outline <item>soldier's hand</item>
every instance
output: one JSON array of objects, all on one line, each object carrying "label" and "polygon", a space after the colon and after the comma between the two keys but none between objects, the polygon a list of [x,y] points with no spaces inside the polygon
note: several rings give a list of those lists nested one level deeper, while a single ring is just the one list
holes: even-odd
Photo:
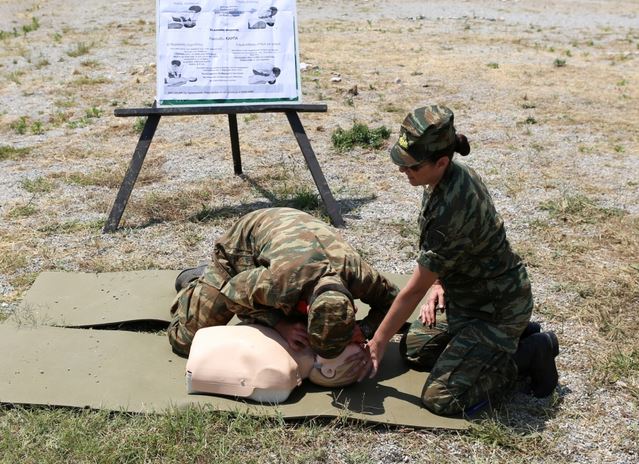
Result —
[{"label": "soldier's hand", "polygon": [[425,325],[434,326],[436,323],[436,314],[437,310],[443,313],[445,309],[445,302],[444,289],[438,279],[431,287],[431,290],[428,295],[427,301],[420,309],[420,320]]},{"label": "soldier's hand", "polygon": [[353,369],[357,370],[356,374],[359,382],[366,377],[371,367],[370,356],[363,343],[362,343],[358,352],[351,355],[346,358],[344,362],[347,365],[352,363]]},{"label": "soldier's hand", "polygon": [[308,336],[305,324],[298,322],[292,322],[281,320],[274,327],[287,342],[294,351],[299,351],[309,346]]},{"label": "soldier's hand", "polygon": [[[377,373],[386,348],[386,343],[379,342],[373,337],[366,345],[366,349],[370,358],[370,366],[367,365],[367,371],[370,372],[368,376],[369,378],[373,378]],[[358,380],[362,381],[363,377]]]}]

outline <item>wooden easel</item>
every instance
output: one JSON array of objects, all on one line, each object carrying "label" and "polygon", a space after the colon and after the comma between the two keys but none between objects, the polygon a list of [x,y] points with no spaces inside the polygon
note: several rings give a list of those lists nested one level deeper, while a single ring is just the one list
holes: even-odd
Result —
[{"label": "wooden easel", "polygon": [[234,171],[236,175],[242,174],[242,170],[237,119],[237,114],[250,113],[269,113],[282,112],[286,114],[289,123],[304,157],[332,223],[335,227],[344,227],[345,225],[337,204],[330,190],[299,117],[298,112],[327,112],[327,106],[323,104],[281,104],[277,105],[260,105],[209,107],[175,107],[125,108],[115,110],[115,117],[148,117],[144,126],[130,163],[115,200],[106,223],[103,229],[103,233],[113,232],[117,229],[155,133],[161,117],[167,116],[216,115],[224,114],[228,116]]}]

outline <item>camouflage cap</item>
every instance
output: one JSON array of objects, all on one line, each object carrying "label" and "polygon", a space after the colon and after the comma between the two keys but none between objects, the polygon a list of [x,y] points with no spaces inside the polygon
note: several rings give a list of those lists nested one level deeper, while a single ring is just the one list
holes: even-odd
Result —
[{"label": "camouflage cap", "polygon": [[334,290],[327,290],[317,296],[309,307],[308,318],[308,332],[310,345],[314,352],[325,358],[333,358],[341,353],[351,340],[355,324],[355,310],[352,300],[344,293]]},{"label": "camouflage cap", "polygon": [[398,140],[390,151],[392,162],[399,166],[409,167],[417,165],[448,150],[455,142],[454,114],[448,107],[438,105],[432,105],[418,108],[406,116],[401,126]]}]

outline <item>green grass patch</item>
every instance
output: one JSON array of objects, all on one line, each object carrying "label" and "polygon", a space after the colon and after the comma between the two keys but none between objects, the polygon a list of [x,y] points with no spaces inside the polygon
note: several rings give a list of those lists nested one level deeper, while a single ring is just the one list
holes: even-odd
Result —
[{"label": "green grass patch", "polygon": [[100,118],[103,112],[104,111],[99,108],[95,107],[91,107],[85,111],[85,114],[87,118]]},{"label": "green grass patch", "polygon": [[96,60],[83,60],[80,64],[84,67],[92,68],[96,68],[100,66],[100,62]]},{"label": "green grass patch", "polygon": [[31,124],[30,129],[31,133],[35,135],[40,135],[44,133],[45,129],[43,123],[40,121],[35,121]]},{"label": "green grass patch", "polygon": [[35,65],[36,69],[40,69],[42,68],[50,65],[50,62],[45,58],[41,57],[36,61]]},{"label": "green grass patch", "polygon": [[86,127],[91,122],[88,118],[84,117],[80,117],[82,118],[67,121],[67,125],[70,129],[74,129]]},{"label": "green grass patch", "polygon": [[80,86],[92,86],[108,83],[111,81],[107,78],[103,77],[96,77],[82,76],[76,79],[75,79],[70,82],[71,85]]},{"label": "green grass patch", "polygon": [[332,143],[334,148],[341,152],[351,149],[356,146],[360,146],[364,148],[379,149],[390,136],[390,130],[383,126],[371,130],[366,124],[360,123],[354,123],[351,129],[346,129],[339,128],[334,131],[331,137]]},{"label": "green grass patch", "polygon": [[85,110],[85,115],[77,119],[67,121],[67,126],[73,129],[85,127],[93,122],[92,120],[95,119],[100,118],[103,113],[102,109],[96,107],[92,107]]},{"label": "green grass patch", "polygon": [[25,155],[26,155],[30,152],[30,148],[20,148],[2,145],[0,145],[0,161],[5,160],[15,160],[20,158]]},{"label": "green grass patch", "polygon": [[221,207],[210,207],[203,204],[200,209],[189,217],[189,221],[197,223],[202,222],[206,222],[220,219],[224,219],[241,216],[237,208],[229,207],[225,206]]},{"label": "green grass patch", "polygon": [[639,349],[633,348],[634,349],[624,351],[618,349],[597,363],[593,369],[594,379],[601,384],[617,384],[624,388],[636,398],[639,399]]},{"label": "green grass patch", "polygon": [[49,117],[49,123],[54,126],[57,127],[69,122],[73,113],[66,111],[57,111]]},{"label": "green grass patch", "polygon": [[0,30],[0,40],[3,40],[14,37],[18,37],[21,33],[25,35],[38,29],[39,29],[40,25],[39,21],[36,17],[32,17],[30,23],[23,25],[19,28],[14,27],[11,31],[6,31]]},{"label": "green grass patch", "polygon": [[55,106],[60,108],[64,108],[67,109],[76,106],[76,102],[72,99],[68,99],[64,100],[60,99],[54,102]]},{"label": "green grass patch", "polygon": [[66,173],[60,175],[66,183],[85,187],[90,186],[94,186],[114,188],[118,187],[121,183],[124,175],[123,172],[115,170],[110,170],[98,169],[90,172],[80,172]]},{"label": "green grass patch", "polygon": [[[197,221],[207,219],[206,214],[207,208],[205,205],[211,198],[211,191],[205,188],[203,189],[192,189],[185,191],[170,194],[153,192],[148,194],[140,201],[136,201],[133,208],[137,213],[143,215],[150,223],[154,223],[172,221],[193,220]],[[199,213],[194,211],[198,204],[202,206]],[[198,214],[202,216],[202,219],[194,218]]]},{"label": "green grass patch", "polygon": [[34,215],[39,211],[36,207],[30,204],[25,205],[16,206],[9,210],[6,217],[15,219],[20,218],[24,218],[29,217]]},{"label": "green grass patch", "polygon": [[598,206],[593,200],[583,195],[567,195],[557,199],[544,202],[539,206],[541,210],[548,211],[551,216],[567,222],[593,224],[612,217],[624,215],[625,211],[614,208],[606,208]]},{"label": "green grass patch", "polygon": [[282,203],[276,206],[288,206],[297,209],[306,211],[318,209],[321,203],[320,202],[319,196],[316,192],[309,188],[299,187],[279,201]]},{"label": "green grass patch", "polygon": [[105,226],[105,219],[98,220],[87,222],[81,222],[77,220],[68,221],[60,223],[51,223],[38,228],[38,232],[49,234],[64,234],[73,233],[85,230],[92,230],[99,231]]},{"label": "green grass patch", "polygon": [[193,247],[197,245],[203,241],[204,237],[198,233],[194,231],[188,231],[182,235],[182,241],[186,247]]},{"label": "green grass patch", "polygon": [[141,134],[143,130],[147,120],[147,117],[136,117],[133,126],[134,133]]},{"label": "green grass patch", "polygon": [[541,441],[539,436],[535,434],[526,434],[520,433],[508,427],[501,422],[491,418],[489,418],[473,423],[469,431],[469,439],[482,443],[492,448],[497,448],[510,450],[520,452],[525,452],[535,447],[534,445]]},{"label": "green grass patch", "polygon": [[30,32],[32,32],[39,29],[40,26],[39,21],[36,17],[32,17],[30,23],[26,25],[23,25],[21,29],[22,29],[23,34],[25,35]]},{"label": "green grass patch", "polygon": [[52,191],[55,186],[54,182],[44,177],[38,177],[33,179],[23,179],[21,182],[21,187],[25,190],[30,193],[47,193]]},{"label": "green grass patch", "polygon": [[9,280],[9,283],[14,287],[18,289],[26,289],[30,287],[34,282],[38,276],[39,272],[28,272],[12,276]]},{"label": "green grass patch", "polygon": [[310,423],[290,427],[280,418],[257,418],[246,415],[217,412],[211,408],[190,406],[182,409],[171,410],[164,414],[133,414],[57,408],[21,408],[5,409],[0,412],[0,429],[5,431],[0,442],[0,452],[4,462],[72,462],[155,463],[273,463],[277,462],[304,463],[331,462],[335,440],[344,441],[340,462],[357,463],[372,462],[372,442],[363,431],[358,433],[359,439],[353,441],[353,436],[361,426],[327,426]]},{"label": "green grass patch", "polygon": [[67,50],[67,55],[71,57],[77,57],[85,55],[89,53],[94,44],[93,43],[87,44],[84,42],[80,42],[76,43],[74,48],[68,51]]},{"label": "green grass patch", "polygon": [[25,71],[20,70],[18,71],[14,71],[7,74],[7,79],[12,82],[13,82],[18,85],[22,84],[21,83],[21,79],[20,79],[25,73]]},{"label": "green grass patch", "polygon": [[7,274],[7,275],[15,273],[19,269],[25,267],[28,263],[28,259],[26,254],[12,251],[4,249],[2,249],[0,253],[0,274]]},{"label": "green grass patch", "polygon": [[636,348],[631,351],[625,353],[619,350],[618,350],[609,357],[605,359],[601,367],[608,381],[613,382],[631,377],[639,372],[639,349]]},{"label": "green grass patch", "polygon": [[25,134],[29,126],[29,118],[25,116],[21,116],[18,120],[13,122],[10,124],[10,128],[14,130],[17,134],[21,135]]},{"label": "green grass patch", "polygon": [[257,188],[258,192],[264,195],[277,207],[290,207],[310,212],[318,210],[321,205],[321,201],[317,191],[312,186],[312,184],[306,184],[304,179],[298,177],[295,172],[288,169],[283,164],[277,169],[267,173],[263,176],[264,181],[268,183],[271,190],[270,192],[263,188]]}]

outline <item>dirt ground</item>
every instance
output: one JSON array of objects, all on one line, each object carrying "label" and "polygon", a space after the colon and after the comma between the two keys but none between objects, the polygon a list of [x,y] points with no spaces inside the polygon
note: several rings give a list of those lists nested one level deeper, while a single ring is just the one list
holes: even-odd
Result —
[{"label": "dirt ground", "polygon": [[[308,66],[302,74],[305,103],[326,102],[328,113],[302,114],[302,121],[347,224],[342,234],[379,270],[410,273],[415,263],[420,190],[411,187],[389,161],[387,149],[396,137],[400,123],[410,109],[437,101],[454,110],[456,126],[471,141],[471,155],[463,159],[483,176],[504,219],[511,243],[528,264],[536,299],[535,319],[560,336],[560,385],[551,399],[539,400],[513,393],[495,414],[510,431],[529,440],[514,450],[505,446],[495,458],[508,463],[528,453],[537,462],[637,462],[639,458],[639,164],[639,1],[516,0],[418,1],[298,1],[300,61]],[[103,271],[158,268],[176,269],[205,260],[216,237],[243,212],[314,195],[314,185],[283,114],[238,116],[245,177],[234,176],[226,120],[218,117],[163,118],[118,232],[106,236],[100,232],[137,140],[140,121],[112,116],[115,108],[151,105],[155,94],[155,1],[92,0],[0,1],[0,310],[7,316],[18,309],[22,295],[42,270]],[[331,145],[331,135],[337,128],[350,129],[355,122],[390,128],[392,136],[382,149],[359,147],[341,153]],[[463,441],[432,435],[426,441],[450,452],[449,459],[484,461],[480,452]],[[421,462],[405,450],[407,462]]]}]

